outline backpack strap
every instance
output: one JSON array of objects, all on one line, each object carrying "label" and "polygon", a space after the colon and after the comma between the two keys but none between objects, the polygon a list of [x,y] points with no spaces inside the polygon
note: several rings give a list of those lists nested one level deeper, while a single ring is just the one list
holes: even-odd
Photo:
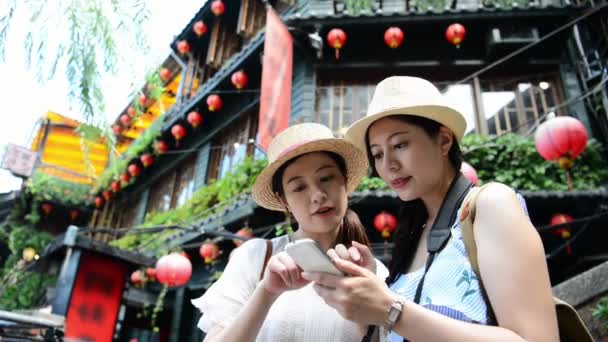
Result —
[{"label": "backpack strap", "polygon": [[273,245],[271,240],[266,240],[266,252],[265,257],[261,270],[259,278],[261,280],[263,279],[264,273],[267,266],[268,262],[271,257],[273,253]]}]

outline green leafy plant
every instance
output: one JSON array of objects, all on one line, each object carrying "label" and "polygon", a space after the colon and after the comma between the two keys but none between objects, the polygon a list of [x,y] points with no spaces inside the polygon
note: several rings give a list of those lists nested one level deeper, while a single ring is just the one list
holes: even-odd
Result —
[{"label": "green leafy plant", "polygon": [[605,333],[608,333],[608,297],[603,297],[598,303],[593,312],[592,313],[593,317],[594,317],[600,320],[603,329]]}]

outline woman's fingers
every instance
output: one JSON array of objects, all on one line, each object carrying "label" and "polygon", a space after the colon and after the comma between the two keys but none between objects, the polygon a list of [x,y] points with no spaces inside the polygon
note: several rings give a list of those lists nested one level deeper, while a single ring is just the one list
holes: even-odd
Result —
[{"label": "woman's fingers", "polygon": [[302,272],[302,277],[308,281],[312,281],[322,286],[330,288],[337,288],[339,285],[343,277],[333,275],[328,273],[324,273]]},{"label": "woman's fingers", "polygon": [[290,280],[288,284],[291,288],[296,285],[300,279],[300,274],[301,270],[289,255],[283,252],[277,255],[280,261],[282,262],[286,269],[286,271]]},{"label": "woman's fingers", "polygon": [[364,260],[372,260],[373,256],[369,247],[358,242],[354,241],[352,243],[352,247],[350,248],[355,248],[359,253]]},{"label": "woman's fingers", "polygon": [[351,262],[346,260],[339,259],[335,261],[336,267],[347,274],[354,276],[372,277],[376,276],[370,271]]},{"label": "woman's fingers", "polygon": [[346,247],[342,244],[339,244],[335,246],[335,250],[339,257],[343,259],[349,260],[350,259],[350,255]]},{"label": "woman's fingers", "polygon": [[279,256],[273,256],[270,260],[268,264],[268,268],[270,272],[272,272],[276,274],[280,277],[284,284],[288,284],[291,282],[290,281],[286,266],[282,263],[278,257]]},{"label": "woman's fingers", "polygon": [[355,263],[360,264],[362,260],[361,255],[357,248],[355,247],[350,247],[348,250],[351,260],[353,260]]},{"label": "woman's fingers", "polygon": [[337,252],[332,248],[331,248],[327,251],[327,255],[331,258],[329,259],[334,260],[338,258],[339,258],[339,256]]}]

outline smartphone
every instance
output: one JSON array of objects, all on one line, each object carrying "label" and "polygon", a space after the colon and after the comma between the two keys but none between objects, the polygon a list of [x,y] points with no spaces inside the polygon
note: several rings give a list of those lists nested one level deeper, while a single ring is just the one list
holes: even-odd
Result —
[{"label": "smartphone", "polygon": [[329,273],[338,276],[344,276],[344,273],[338,269],[330,258],[314,240],[310,239],[299,239],[288,244],[285,248],[286,253],[293,259],[296,264],[306,272]]}]

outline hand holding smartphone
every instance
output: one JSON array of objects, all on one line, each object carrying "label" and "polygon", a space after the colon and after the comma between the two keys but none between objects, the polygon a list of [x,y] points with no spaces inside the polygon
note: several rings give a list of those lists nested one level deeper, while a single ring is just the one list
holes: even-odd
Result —
[{"label": "hand holding smartphone", "polygon": [[330,258],[314,240],[310,239],[301,239],[289,243],[284,250],[294,261],[300,268],[306,272],[314,273],[327,273],[339,276],[344,276],[344,273],[338,269]]}]

